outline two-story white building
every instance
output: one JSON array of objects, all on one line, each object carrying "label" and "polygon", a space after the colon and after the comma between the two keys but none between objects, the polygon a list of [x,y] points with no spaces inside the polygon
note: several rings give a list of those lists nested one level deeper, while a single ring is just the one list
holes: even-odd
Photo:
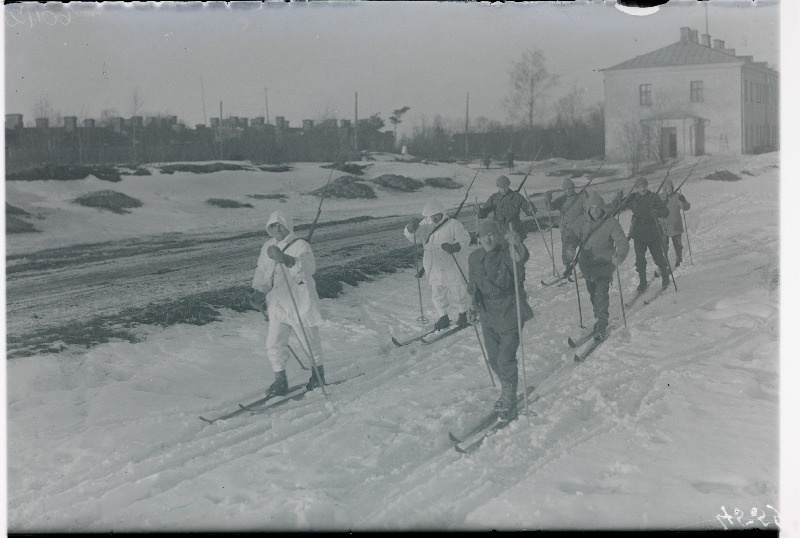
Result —
[{"label": "two-story white building", "polygon": [[605,140],[606,158],[612,161],[631,160],[632,152],[637,151],[640,160],[657,158],[666,159],[681,156],[727,153],[749,153],[779,148],[779,73],[764,62],[754,62],[752,56],[736,56],[735,49],[726,49],[724,41],[715,39],[712,46],[710,35],[704,34],[700,43],[696,31],[684,26],[680,31],[680,41],[603,70],[605,89]]}]

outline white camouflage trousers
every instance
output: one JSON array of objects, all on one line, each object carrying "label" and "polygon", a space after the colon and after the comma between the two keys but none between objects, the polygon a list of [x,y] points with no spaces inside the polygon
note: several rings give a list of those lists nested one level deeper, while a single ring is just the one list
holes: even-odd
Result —
[{"label": "white camouflage trousers", "polygon": [[[302,328],[277,321],[270,320],[266,340],[267,354],[274,372],[284,371],[289,357],[289,350],[288,343],[291,333],[294,332],[300,342],[301,348],[296,351],[301,361],[310,369],[311,365],[308,359],[307,347]],[[310,341],[311,349],[316,365],[321,366],[323,362],[321,341],[318,326],[304,326],[306,335]]]}]

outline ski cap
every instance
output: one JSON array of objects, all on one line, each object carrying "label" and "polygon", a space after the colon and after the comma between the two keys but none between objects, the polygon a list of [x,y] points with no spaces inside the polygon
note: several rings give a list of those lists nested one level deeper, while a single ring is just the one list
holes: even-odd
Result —
[{"label": "ski cap", "polygon": [[604,199],[600,195],[596,193],[592,193],[584,202],[584,209],[588,212],[591,208],[597,206],[606,213],[606,205]]},{"label": "ski cap", "polygon": [[497,187],[506,186],[510,186],[511,183],[509,178],[506,175],[502,175],[497,178],[496,183]]},{"label": "ski cap", "polygon": [[425,205],[422,211],[422,216],[427,217],[432,216],[440,213],[444,214],[446,210],[442,202],[438,199],[433,199]]},{"label": "ski cap", "polygon": [[280,211],[274,211],[269,217],[266,226],[267,229],[271,224],[278,223],[282,225],[291,233],[293,232],[293,225],[292,220],[288,218]]},{"label": "ski cap", "polygon": [[500,236],[499,228],[498,224],[494,220],[490,219],[479,219],[477,226],[477,232],[479,236],[484,236],[493,233]]},{"label": "ski cap", "polygon": [[571,188],[573,189],[575,188],[574,184],[570,178],[565,178],[563,181],[562,185],[562,189],[566,191],[567,190]]},{"label": "ski cap", "polygon": [[640,186],[644,186],[646,188],[648,187],[648,183],[647,179],[643,176],[642,176],[637,179],[637,180],[634,186],[634,188],[636,188]]}]

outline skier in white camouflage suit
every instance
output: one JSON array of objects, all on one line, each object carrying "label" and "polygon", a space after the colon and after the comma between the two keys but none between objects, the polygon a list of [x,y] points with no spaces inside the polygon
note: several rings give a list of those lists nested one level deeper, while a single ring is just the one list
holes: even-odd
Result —
[{"label": "skier in white camouflage suit", "polygon": [[671,180],[667,179],[664,183],[664,192],[659,195],[669,211],[669,216],[661,220],[662,229],[663,233],[664,255],[667,256],[669,249],[669,239],[672,238],[672,242],[675,250],[676,258],[674,267],[676,268],[681,265],[683,248],[681,238],[681,236],[684,231],[681,210],[685,211],[690,209],[690,204],[686,199],[683,194],[675,191],[674,186]]},{"label": "skier in white camouflage suit", "polygon": [[404,229],[404,234],[409,241],[424,245],[423,264],[422,272],[427,276],[432,289],[432,301],[439,317],[435,325],[435,330],[441,330],[450,326],[451,322],[448,311],[457,315],[457,327],[467,327],[467,313],[470,302],[465,280],[466,275],[462,275],[461,271],[466,271],[468,255],[467,249],[470,243],[470,235],[460,221],[448,217],[441,201],[433,198],[423,209],[422,214],[425,219],[412,218]]},{"label": "skier in white camouflage suit", "polygon": [[[271,237],[262,247],[251,288],[266,294],[267,310],[269,325],[266,341],[267,353],[276,379],[266,391],[269,396],[279,396],[288,393],[288,383],[285,370],[289,351],[288,342],[292,330],[307,352],[306,335],[310,341],[311,351],[323,384],[324,378],[322,351],[319,328],[323,321],[320,313],[319,300],[313,276],[316,270],[315,258],[308,242],[294,234],[292,221],[278,210],[270,215],[265,228]],[[305,388],[312,390],[321,384],[313,371]]]}]

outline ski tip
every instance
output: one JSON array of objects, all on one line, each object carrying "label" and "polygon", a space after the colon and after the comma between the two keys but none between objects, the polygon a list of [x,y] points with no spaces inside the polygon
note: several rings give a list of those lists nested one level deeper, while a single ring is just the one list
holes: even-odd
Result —
[{"label": "ski tip", "polygon": [[583,359],[577,354],[575,354],[574,357],[574,362],[578,363],[583,362]]},{"label": "ski tip", "polygon": [[451,432],[449,432],[448,435],[451,441],[457,444],[461,443],[463,441],[457,437]]},{"label": "ski tip", "polygon": [[397,341],[395,337],[392,337],[391,339],[393,343],[394,344],[399,347],[403,345],[398,341]]},{"label": "ski tip", "polygon": [[573,341],[571,337],[569,337],[568,340],[568,345],[572,348],[574,348],[578,347],[574,341]]},{"label": "ski tip", "polygon": [[212,424],[216,421],[213,419],[208,419],[204,417],[200,416],[199,417],[200,419],[209,424]]}]

